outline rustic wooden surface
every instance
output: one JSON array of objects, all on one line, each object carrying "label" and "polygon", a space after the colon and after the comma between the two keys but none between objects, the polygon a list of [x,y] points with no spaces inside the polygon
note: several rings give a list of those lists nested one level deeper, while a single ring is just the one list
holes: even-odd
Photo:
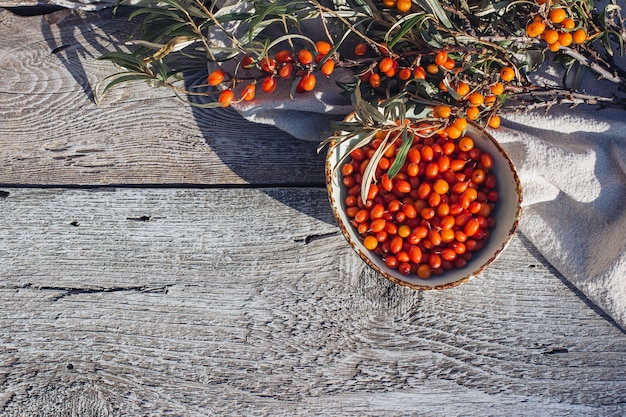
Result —
[{"label": "rustic wooden surface", "polygon": [[273,128],[248,124],[230,110],[194,111],[167,93],[138,84],[114,90],[100,108],[91,101],[94,85],[114,68],[93,59],[125,38],[129,29],[125,20],[111,20],[107,12],[21,17],[0,9],[0,276],[0,416],[205,416],[210,415],[455,416],[623,416],[626,412],[626,334],[551,268],[520,233],[498,261],[480,277],[463,286],[441,292],[417,292],[395,286],[366,269],[338,233],[323,186],[323,157],[315,154],[316,144],[296,141]]}]

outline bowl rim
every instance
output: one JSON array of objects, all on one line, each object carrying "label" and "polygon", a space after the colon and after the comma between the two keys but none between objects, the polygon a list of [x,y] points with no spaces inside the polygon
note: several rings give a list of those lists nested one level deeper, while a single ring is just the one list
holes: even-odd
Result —
[{"label": "bowl rim", "polygon": [[[494,262],[509,244],[519,227],[522,214],[522,207],[523,193],[520,179],[516,169],[508,153],[496,139],[482,127],[473,121],[468,121],[468,127],[475,129],[477,133],[484,135],[496,148],[506,161],[511,172],[516,186],[515,193],[517,197],[514,221],[510,227],[506,238],[502,243],[493,253],[491,257],[477,267],[463,275],[460,279],[454,281],[436,285],[429,285],[413,283],[392,275],[381,269],[368,255],[358,248],[347,228],[353,226],[344,224],[338,211],[342,206],[340,202],[336,202],[333,195],[333,179],[336,174],[333,171],[332,157],[337,149],[335,140],[331,141],[326,155],[325,170],[327,192],[334,216],[343,235],[353,249],[367,265],[393,283],[416,290],[441,290],[456,287],[469,281],[479,275]],[[348,120],[356,115],[353,111],[343,120]]]}]

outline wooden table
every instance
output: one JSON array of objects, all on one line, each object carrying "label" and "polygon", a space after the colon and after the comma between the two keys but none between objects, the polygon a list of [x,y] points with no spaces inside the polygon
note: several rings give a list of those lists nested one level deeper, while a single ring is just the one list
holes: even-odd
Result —
[{"label": "wooden table", "polygon": [[262,416],[383,416],[402,415],[447,416],[623,416],[626,411],[626,334],[548,264],[522,234],[518,234],[500,259],[480,277],[460,287],[440,292],[417,292],[394,285],[365,268],[339,233],[328,204],[323,175],[323,156],[315,153],[316,144],[298,141],[272,127],[249,124],[230,109],[202,110],[191,108],[165,91],[139,84],[113,89],[99,108],[93,102],[93,87],[115,68],[95,58],[125,40],[130,31],[125,19],[111,20],[109,12],[90,14],[62,11],[52,15],[22,17],[0,9],[0,327],[0,415],[5,416]]}]

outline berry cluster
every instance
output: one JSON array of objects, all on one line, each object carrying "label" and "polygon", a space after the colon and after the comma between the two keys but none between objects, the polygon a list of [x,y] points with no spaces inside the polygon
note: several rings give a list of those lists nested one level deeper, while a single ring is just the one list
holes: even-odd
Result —
[{"label": "berry cluster", "polygon": [[[228,75],[221,69],[216,69],[209,74],[207,79],[208,85],[215,86],[228,82],[229,86],[221,91],[218,100],[222,107],[227,107],[233,103],[253,100],[256,92],[256,85],[260,80],[261,90],[265,93],[271,93],[277,88],[277,81],[281,79],[295,82],[295,92],[300,93],[311,91],[316,87],[316,73],[329,77],[334,71],[336,58],[331,44],[325,41],[316,41],[315,46],[315,54],[308,49],[304,48],[294,51],[287,49],[281,49],[274,54],[255,59],[248,55],[242,57],[237,68],[237,73],[241,68],[245,75]],[[240,98],[235,100],[235,87],[241,83],[245,84],[240,91]]]},{"label": "berry cluster", "polygon": [[[389,178],[389,170],[401,151],[400,129],[392,133],[381,131],[371,143],[364,147],[353,150],[348,161],[341,166],[342,182],[346,192],[344,202],[346,214],[362,240],[365,248],[381,256],[387,266],[405,275],[414,274],[423,279],[442,274],[445,270],[464,267],[476,251],[483,247],[495,222],[492,212],[499,197],[496,187],[496,177],[491,171],[494,161],[492,156],[476,147],[471,136],[464,136],[455,140],[439,135],[422,138],[414,136],[401,170],[393,178]],[[364,172],[380,146],[384,152],[376,167],[375,182],[371,184],[364,199],[361,193]],[[385,141],[391,135],[391,145]]]},{"label": "berry cluster", "polygon": [[[463,69],[464,53],[449,53],[444,49],[431,54],[409,60],[402,56],[387,55],[380,58],[376,66],[370,66],[360,77],[361,82],[366,83],[373,89],[383,89],[392,80],[399,82],[404,88],[417,80],[428,83],[438,90],[441,100],[446,103],[433,107],[432,117],[441,119],[446,127],[440,134],[446,134],[453,139],[459,138],[465,128],[466,120],[477,121],[484,120],[485,124],[493,128],[500,127],[500,116],[496,113],[503,103],[508,84],[517,80],[516,70],[510,66],[503,66],[494,74],[487,74],[478,80],[474,74],[467,74]],[[369,48],[363,43],[359,43],[354,50],[355,55],[364,56]]]},{"label": "berry cluster", "polygon": [[[576,22],[565,7],[557,6],[553,6],[547,11],[547,15],[538,14],[534,16],[533,20],[526,25],[526,34],[532,38],[540,38],[547,43],[550,50],[556,52],[563,47],[568,47],[573,44],[581,44],[587,41],[588,36],[586,30],[583,26],[582,22]],[[541,5],[546,3],[546,0],[538,0],[537,3]]]}]

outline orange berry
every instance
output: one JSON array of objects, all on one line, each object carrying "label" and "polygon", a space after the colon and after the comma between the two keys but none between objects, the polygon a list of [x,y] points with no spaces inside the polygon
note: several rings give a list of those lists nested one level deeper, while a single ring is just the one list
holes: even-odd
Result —
[{"label": "orange berry", "polygon": [[366,53],[368,48],[366,44],[364,43],[358,43],[354,48],[354,54],[357,56],[362,56]]},{"label": "orange berry", "polygon": [[378,245],[378,241],[375,236],[371,235],[367,235],[364,239],[363,242],[364,247],[369,250],[375,250]]},{"label": "orange berry", "polygon": [[474,106],[478,106],[482,105],[484,101],[484,97],[481,93],[477,92],[473,92],[475,93],[470,94],[468,98],[469,102]]},{"label": "orange berry", "polygon": [[256,85],[253,83],[246,85],[242,90],[242,99],[246,101],[250,101],[254,99],[255,95]]},{"label": "orange berry", "polygon": [[247,69],[251,68],[255,66],[255,62],[254,59],[247,55],[246,55],[242,58],[241,63],[242,67]]},{"label": "orange berry", "polygon": [[384,73],[385,73],[393,69],[394,60],[390,57],[385,57],[380,60],[379,65],[379,70]]},{"label": "orange berry", "polygon": [[320,71],[322,74],[328,77],[329,76],[333,73],[335,66],[335,64],[333,60],[329,59],[322,64]]},{"label": "orange berry", "polygon": [[559,35],[559,42],[563,47],[567,47],[572,44],[573,40],[573,36],[568,32],[564,32]]},{"label": "orange berry", "polygon": [[526,31],[528,36],[534,38],[540,36],[545,31],[546,25],[541,21],[534,21],[527,25]]},{"label": "orange berry", "polygon": [[225,80],[225,75],[223,71],[218,69],[219,70],[212,71],[208,76],[207,80],[209,85],[214,86],[216,86],[223,82],[224,78]]},{"label": "orange berry", "polygon": [[576,24],[574,20],[570,18],[567,18],[561,22],[562,27],[569,30],[574,29],[576,26]]},{"label": "orange berry", "polygon": [[474,147],[474,142],[472,138],[468,136],[464,136],[459,140],[458,144],[459,150],[464,151],[462,152],[467,152],[471,151]]},{"label": "orange berry", "polygon": [[501,83],[499,82],[495,82],[490,88],[491,93],[495,95],[499,95],[503,93],[504,91],[504,85]]},{"label": "orange berry", "polygon": [[443,80],[441,82],[440,80],[439,86],[438,84],[440,90],[443,92],[447,92],[448,90]]},{"label": "orange berry", "polygon": [[305,49],[301,49],[297,54],[298,62],[303,65],[308,65],[312,63],[313,61],[313,56],[311,52]]},{"label": "orange berry", "polygon": [[413,74],[414,78],[419,79],[425,79],[426,77],[426,73],[425,69],[421,66],[418,66],[413,69]]},{"label": "orange berry", "polygon": [[566,9],[562,8],[552,8],[549,13],[549,17],[550,21],[556,24],[563,22],[567,17]]},{"label": "orange berry", "polygon": [[435,59],[435,63],[438,65],[442,66],[447,61],[448,57],[448,55],[446,51],[440,51],[436,54]]},{"label": "orange berry", "polygon": [[218,102],[221,103],[224,108],[229,106],[232,102],[234,98],[234,94],[232,90],[230,89],[224,89],[220,94],[218,98]]},{"label": "orange berry", "polygon": [[403,68],[401,68],[398,72],[398,78],[404,81],[408,80],[411,77],[412,73],[410,69],[405,67]]},{"label": "orange berry", "polygon": [[447,69],[450,70],[454,69],[456,65],[455,61],[452,58],[448,58],[444,63],[442,66]]},{"label": "orange berry", "polygon": [[499,127],[501,122],[500,117],[501,116],[495,115],[494,115],[490,117],[488,121],[488,125],[493,128],[497,128]]},{"label": "orange berry", "polygon": [[325,55],[329,53],[332,48],[331,44],[325,41],[316,41],[316,51],[321,54]]},{"label": "orange berry", "polygon": [[445,131],[448,136],[448,138],[452,139],[456,139],[458,138],[462,135],[462,131],[457,128],[457,127],[453,125],[450,125],[445,128]]},{"label": "orange berry", "polygon": [[486,97],[485,95],[485,100],[484,104],[491,107],[492,106],[496,103],[497,99],[498,98],[494,95],[487,95]]},{"label": "orange berry", "polygon": [[433,75],[438,73],[439,71],[439,67],[435,64],[429,64],[426,68],[426,70],[428,73]]},{"label": "orange berry", "polygon": [[467,128],[467,122],[465,118],[458,118],[454,120],[453,125],[462,132]]},{"label": "orange berry", "polygon": [[459,82],[457,86],[456,87],[456,92],[462,97],[466,95],[470,92],[470,88],[468,84],[464,82]]},{"label": "orange berry", "polygon": [[467,118],[471,120],[475,120],[478,119],[480,112],[481,111],[477,108],[479,107],[471,106],[473,107],[469,107],[466,111],[466,114]]},{"label": "orange berry", "polygon": [[572,34],[573,40],[574,43],[579,44],[584,43],[587,39],[587,35],[584,29],[578,29]]},{"label": "orange berry", "polygon": [[507,66],[507,67],[502,68],[500,72],[500,78],[504,81],[512,81],[515,77],[515,72],[513,68]]},{"label": "orange berry", "polygon": [[274,91],[276,87],[277,83],[273,76],[268,76],[263,79],[261,86],[262,91],[266,93],[270,93]]},{"label": "orange berry", "polygon": [[274,72],[274,71],[276,67],[276,61],[273,59],[268,57],[264,57],[261,61],[261,67],[265,72],[270,73]]},{"label": "orange berry", "polygon": [[381,83],[381,79],[379,74],[375,73],[372,73],[369,79],[369,85],[375,88],[379,87]]},{"label": "orange berry", "polygon": [[312,73],[308,73],[303,76],[302,77],[298,83],[298,87],[303,91],[312,91],[316,85],[316,81],[315,77]]},{"label": "orange berry", "polygon": [[396,0],[383,0],[383,4],[387,7],[391,8],[396,6]]},{"label": "orange berry", "polygon": [[451,114],[451,110],[450,106],[444,105],[438,105],[434,107],[433,111],[433,115],[434,117],[443,118],[449,118]]},{"label": "orange berry", "polygon": [[550,51],[555,52],[557,52],[561,47],[561,45],[559,41],[557,41],[549,45],[549,47]]},{"label": "orange berry", "polygon": [[290,62],[287,62],[289,63],[285,63],[279,70],[278,73],[281,78],[285,79],[289,78],[293,75],[294,69],[294,64]]},{"label": "orange berry", "polygon": [[279,63],[285,63],[293,61],[292,51],[288,50],[280,50],[275,54],[274,59]]},{"label": "orange berry", "polygon": [[408,12],[411,8],[412,5],[411,0],[397,0],[396,6],[397,10],[403,13],[404,13]]},{"label": "orange berry", "polygon": [[551,30],[547,30],[543,33],[542,37],[548,44],[552,44],[556,42],[558,42],[559,34],[556,30],[550,29]]}]

